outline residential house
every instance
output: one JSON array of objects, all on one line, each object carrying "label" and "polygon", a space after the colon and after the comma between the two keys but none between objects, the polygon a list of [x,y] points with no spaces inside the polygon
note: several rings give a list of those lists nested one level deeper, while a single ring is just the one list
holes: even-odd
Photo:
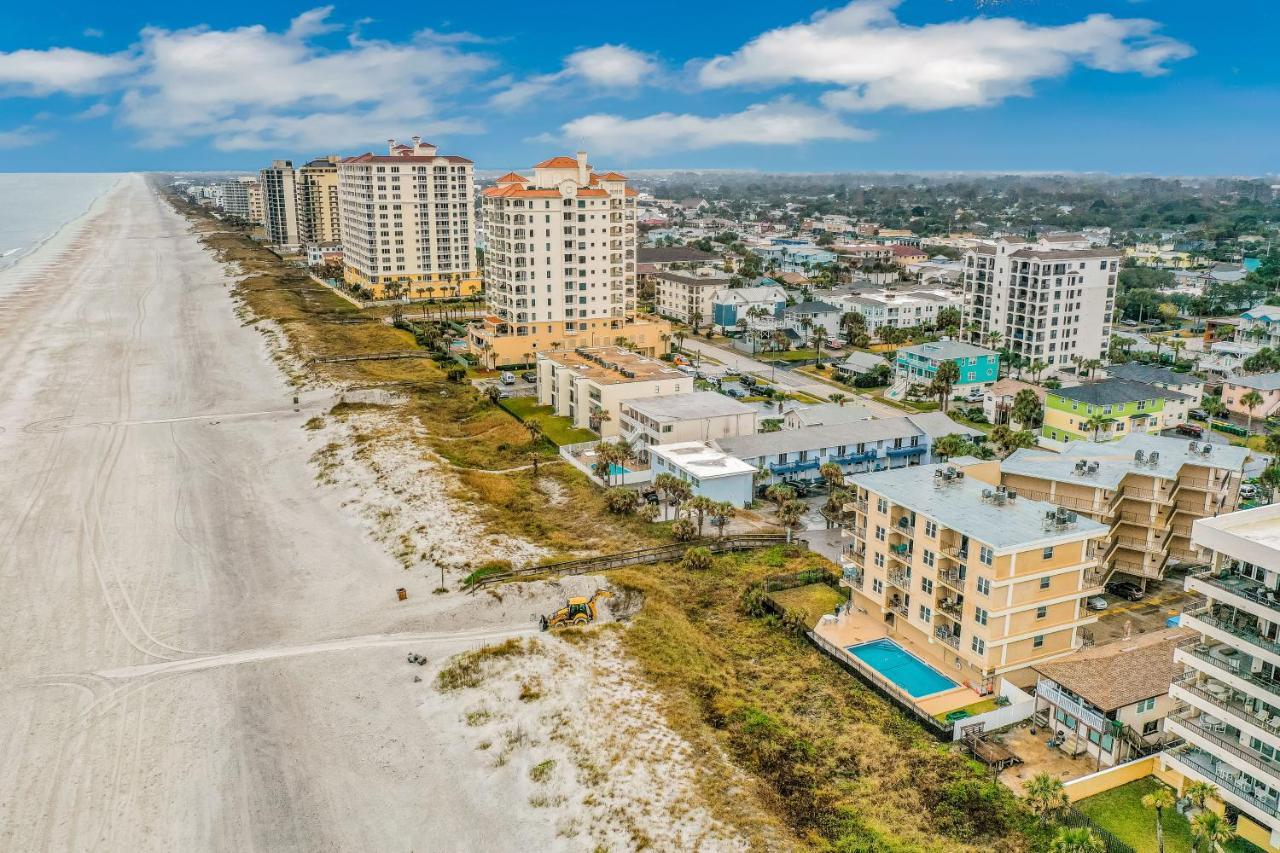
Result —
[{"label": "residential house", "polygon": [[880,289],[874,290],[848,292],[837,295],[824,296],[825,300],[837,305],[845,312],[855,312],[863,316],[868,334],[876,336],[882,327],[904,328],[937,324],[939,313],[946,308],[963,309],[963,294],[936,289],[918,289],[901,291]]},{"label": "residential house", "polygon": [[[1187,395],[1155,386],[1121,379],[1111,379],[1048,391],[1041,435],[1053,440],[1065,442],[1088,439],[1106,441],[1135,432],[1158,433],[1162,428],[1164,406],[1169,401],[1186,401]],[[1088,423],[1096,416],[1102,424],[1095,429]]]},{"label": "residential house", "polygon": [[1135,431],[1114,442],[1071,441],[1060,454],[1037,449],[1019,449],[1002,462],[1002,483],[1018,492],[1089,516],[1107,526],[1110,532],[1099,561],[1105,573],[1120,572],[1145,585],[1148,580],[1162,578],[1171,565],[1200,563],[1201,556],[1191,543],[1192,524],[1196,519],[1231,512],[1237,507],[1239,486],[1248,452],[1245,448],[1157,436]]},{"label": "residential house", "polygon": [[758,409],[715,391],[694,391],[666,396],[634,398],[623,401],[620,407],[620,421],[621,435],[640,452],[642,462],[647,448],[657,445],[708,441],[727,437],[756,434]]},{"label": "residential house", "polygon": [[710,443],[693,441],[653,446],[648,451],[653,475],[670,474],[690,484],[694,496],[704,496],[717,501],[726,501],[738,507],[748,507],[753,499],[756,468],[718,449]]},{"label": "residential house", "polygon": [[736,330],[740,321],[745,320],[751,323],[753,310],[764,312],[764,316],[780,319],[787,302],[786,292],[779,286],[761,286],[718,290],[712,297],[712,321],[715,327],[722,332]]},{"label": "residential house", "polygon": [[803,344],[808,344],[813,334],[820,328],[825,330],[828,339],[839,336],[842,313],[838,307],[822,301],[807,301],[784,307],[782,315],[782,325],[798,334]]},{"label": "residential house", "polygon": [[1280,306],[1262,304],[1253,307],[1241,314],[1234,335],[1236,341],[1268,346],[1273,348],[1280,345]]},{"label": "residential house", "polygon": [[911,264],[925,261],[928,255],[917,246],[898,244],[887,246],[891,250],[893,262],[903,267],[906,267]]},{"label": "residential house", "polygon": [[1106,528],[1088,519],[1027,498],[984,479],[994,471],[998,480],[997,462],[966,466],[928,465],[855,475],[849,481],[858,491],[850,505],[855,521],[842,531],[854,540],[852,577],[846,574],[854,609],[882,618],[889,637],[908,647],[948,677],[990,694],[1001,677],[1020,687],[1034,682],[1033,666],[1072,654],[1084,644],[1081,630],[1097,620],[1085,607],[1087,597],[1101,592],[1096,566],[1096,542],[1106,535]]},{"label": "residential house", "polygon": [[833,251],[812,245],[793,245],[775,242],[775,245],[756,248],[755,253],[760,256],[766,267],[777,268],[780,272],[803,273],[807,274],[834,262],[837,257]]},{"label": "residential house", "polygon": [[844,359],[835,365],[837,371],[853,376],[859,376],[870,372],[887,363],[883,357],[877,354],[859,351],[849,353]]},{"label": "residential house", "polygon": [[959,377],[955,384],[955,390],[962,391],[992,384],[999,378],[999,365],[1000,355],[994,351],[964,342],[943,340],[898,349],[896,355],[896,373],[899,380],[911,383],[927,384],[933,380],[940,365],[948,361],[955,363],[959,372]]},{"label": "residential house", "polygon": [[[1256,418],[1264,418],[1272,416],[1280,406],[1280,373],[1268,373],[1248,376],[1234,376],[1224,380],[1222,391],[1222,401],[1229,411],[1241,415]],[[1262,398],[1262,403],[1251,409],[1244,401],[1244,397],[1251,392],[1257,392]]]},{"label": "residential house", "polygon": [[1019,392],[1026,390],[1032,391],[1043,407],[1046,397],[1046,391],[1043,387],[1009,378],[1004,378],[985,389],[983,397],[983,412],[988,422],[994,425],[1006,424],[1010,423],[1010,415],[1015,399]]},{"label": "residential house", "polygon": [[557,415],[570,417],[575,427],[592,429],[599,432],[603,439],[620,435],[622,430],[621,409],[623,403],[630,400],[691,393],[694,389],[692,377],[660,360],[641,355],[616,345],[566,351],[538,353],[536,358],[538,400],[540,405],[551,405]]},{"label": "residential house", "polygon": [[1160,429],[1169,429],[1189,420],[1191,410],[1199,407],[1204,394],[1204,381],[1191,372],[1182,373],[1160,366],[1132,362],[1107,366],[1105,370],[1112,378],[1149,385],[1182,394],[1183,399],[1166,399],[1160,420]]},{"label": "residential house", "polygon": [[1164,730],[1164,720],[1177,703],[1170,695],[1170,682],[1181,676],[1184,666],[1174,660],[1175,649],[1196,635],[1192,631],[1174,627],[1081,650],[1063,658],[1032,666],[1038,677],[1035,692],[1037,725],[1054,733],[1061,749],[1071,755],[1087,755],[1095,759],[1094,767],[1108,767],[1150,754],[1171,738]]}]

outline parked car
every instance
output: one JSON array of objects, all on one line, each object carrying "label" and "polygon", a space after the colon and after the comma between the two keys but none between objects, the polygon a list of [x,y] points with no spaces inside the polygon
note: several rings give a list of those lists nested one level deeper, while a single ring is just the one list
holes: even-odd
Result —
[{"label": "parked car", "polygon": [[1125,581],[1108,583],[1105,587],[1106,591],[1118,597],[1123,598],[1129,601],[1138,601],[1144,598],[1145,594],[1141,587],[1134,583]]},{"label": "parked car", "polygon": [[1208,420],[1208,413],[1201,409],[1194,409],[1189,412],[1189,417],[1195,420],[1206,421]]},{"label": "parked car", "polygon": [[1106,598],[1102,596],[1094,596],[1087,599],[1087,609],[1095,611],[1104,611],[1108,609],[1109,604]]},{"label": "parked car", "polygon": [[1176,430],[1179,434],[1197,438],[1203,437],[1204,432],[1204,428],[1193,424],[1183,423],[1176,426]]},{"label": "parked car", "polygon": [[514,385],[516,382],[516,378],[514,374],[508,371],[505,371],[500,374],[500,380],[501,384],[507,386]]},{"label": "parked car", "polygon": [[1126,326],[1135,327],[1139,324],[1137,321],[1130,319],[1123,319],[1122,324]]},{"label": "parked car", "polygon": [[1257,498],[1260,493],[1259,487],[1255,484],[1249,483],[1245,483],[1240,486],[1239,491],[1239,497],[1243,500],[1251,500]]},{"label": "parked car", "polygon": [[536,384],[537,379],[537,375],[535,371],[526,371],[521,374],[521,379],[527,383]]},{"label": "parked car", "polygon": [[742,399],[745,395],[743,392],[735,388],[731,388],[727,389],[723,389],[721,392],[735,399]]}]

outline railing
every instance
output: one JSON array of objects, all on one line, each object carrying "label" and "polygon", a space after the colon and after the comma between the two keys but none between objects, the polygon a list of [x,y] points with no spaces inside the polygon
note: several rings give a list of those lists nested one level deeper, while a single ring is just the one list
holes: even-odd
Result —
[{"label": "railing", "polygon": [[858,589],[863,589],[865,576],[863,570],[859,569],[849,569],[847,568],[843,570],[843,578],[853,586]]},{"label": "railing", "polygon": [[[1273,817],[1280,817],[1280,806],[1275,802],[1259,798],[1255,793],[1254,789],[1241,784],[1235,774],[1236,770],[1227,762],[1219,760],[1201,748],[1188,744],[1166,752],[1170,758],[1194,768],[1203,775],[1211,779],[1213,783],[1243,799],[1259,810]],[[1221,767],[1226,767],[1229,772],[1222,772]]]},{"label": "railing", "polygon": [[[1240,661],[1237,657],[1227,660],[1213,656],[1209,650],[1194,642],[1184,646],[1180,646],[1178,650],[1210,665],[1215,668],[1215,673],[1239,679],[1280,699],[1280,681],[1264,678],[1248,670],[1240,668]],[[1280,700],[1275,704],[1280,708]],[[1233,650],[1233,646],[1224,646]]]},{"label": "railing", "polygon": [[1184,713],[1174,713],[1167,716],[1167,722],[1183,732],[1182,736],[1190,740],[1189,736],[1202,738],[1214,744],[1214,750],[1220,749],[1269,774],[1273,779],[1280,780],[1280,764],[1269,762],[1260,754],[1241,746],[1239,740],[1231,738],[1202,726]]},{"label": "railing", "polygon": [[914,530],[910,527],[899,522],[890,528],[890,532],[897,533],[909,539],[914,539]]},{"label": "railing", "polygon": [[937,629],[934,635],[935,639],[950,647],[955,650],[959,650],[960,639],[959,635],[954,634],[944,629]]},{"label": "railing", "polygon": [[887,573],[888,583],[906,591],[910,590],[911,577],[909,572],[901,571],[891,571]]},{"label": "railing", "polygon": [[963,603],[959,602],[943,601],[938,604],[938,611],[958,621],[962,619],[963,611]]},{"label": "railing", "polygon": [[1187,612],[1185,615],[1267,651],[1275,655],[1280,655],[1280,643],[1261,636],[1257,631],[1238,627],[1214,614],[1211,608],[1206,607],[1199,610]]},{"label": "railing", "polygon": [[889,604],[889,609],[893,612],[905,618],[909,616],[908,606],[904,603],[896,601]]},{"label": "railing", "polygon": [[967,563],[969,555],[967,549],[963,550],[957,547],[949,547],[941,549],[942,556],[961,563]]},{"label": "railing", "polygon": [[1056,495],[1049,492],[1021,487],[1016,487],[1015,491],[1021,496],[1067,508],[1082,510],[1090,512],[1100,512],[1104,509],[1102,500],[1087,500],[1064,495]]},{"label": "railing", "polygon": [[961,593],[965,592],[965,575],[958,569],[950,569],[937,572],[939,581],[945,585]]},{"label": "railing", "polygon": [[1225,578],[1206,573],[1195,576],[1195,580],[1273,610],[1280,611],[1280,593],[1266,585],[1241,575],[1229,575]]},{"label": "railing", "polygon": [[1063,692],[1054,682],[1041,678],[1036,684],[1036,695],[1045,699],[1065,712],[1083,721],[1092,728],[1101,732],[1111,732],[1111,724],[1102,714],[1085,706],[1082,701]]},{"label": "railing", "polygon": [[1172,682],[1179,688],[1186,691],[1253,726],[1275,733],[1280,730],[1280,722],[1273,726],[1257,717],[1254,711],[1245,702],[1233,699],[1224,699],[1206,690],[1197,683],[1197,672],[1192,672]]}]

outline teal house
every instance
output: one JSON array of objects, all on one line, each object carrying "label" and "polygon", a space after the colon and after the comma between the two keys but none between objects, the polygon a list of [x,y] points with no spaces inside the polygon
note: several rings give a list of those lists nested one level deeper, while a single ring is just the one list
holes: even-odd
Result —
[{"label": "teal house", "polygon": [[896,376],[911,383],[927,384],[932,381],[940,364],[945,361],[952,361],[958,366],[959,378],[956,384],[957,388],[980,386],[996,382],[999,377],[999,354],[991,350],[960,341],[937,341],[899,349],[896,354]]}]

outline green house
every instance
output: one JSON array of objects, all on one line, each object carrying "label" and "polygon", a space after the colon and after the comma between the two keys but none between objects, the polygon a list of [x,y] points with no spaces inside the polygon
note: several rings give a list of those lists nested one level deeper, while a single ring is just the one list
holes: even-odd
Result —
[{"label": "green house", "polygon": [[1042,435],[1055,441],[1092,440],[1103,441],[1116,439],[1135,432],[1156,433],[1160,432],[1161,414],[1167,401],[1188,399],[1187,395],[1144,383],[1113,379],[1049,391],[1046,398]]}]

